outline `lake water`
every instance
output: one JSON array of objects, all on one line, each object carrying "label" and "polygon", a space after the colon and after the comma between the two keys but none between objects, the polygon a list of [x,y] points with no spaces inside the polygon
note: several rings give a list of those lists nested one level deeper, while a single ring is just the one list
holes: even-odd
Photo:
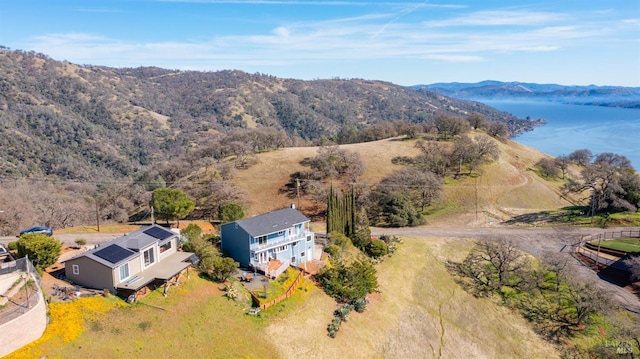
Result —
[{"label": "lake water", "polygon": [[529,117],[533,119],[544,118],[548,123],[513,138],[518,142],[538,149],[553,156],[567,155],[578,149],[588,148],[594,155],[605,152],[611,152],[625,156],[629,159],[636,170],[640,170],[640,110],[581,105],[570,105],[552,102],[520,101],[502,101],[482,100],[481,102],[503,111],[509,112],[521,118]]}]

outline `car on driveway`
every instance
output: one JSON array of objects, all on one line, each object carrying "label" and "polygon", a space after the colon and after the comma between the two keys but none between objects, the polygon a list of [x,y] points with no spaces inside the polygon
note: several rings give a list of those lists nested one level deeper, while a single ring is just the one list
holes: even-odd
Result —
[{"label": "car on driveway", "polygon": [[18,237],[19,237],[26,234],[45,234],[48,236],[52,236],[53,232],[54,231],[50,228],[45,226],[34,226],[27,229],[21,231]]}]

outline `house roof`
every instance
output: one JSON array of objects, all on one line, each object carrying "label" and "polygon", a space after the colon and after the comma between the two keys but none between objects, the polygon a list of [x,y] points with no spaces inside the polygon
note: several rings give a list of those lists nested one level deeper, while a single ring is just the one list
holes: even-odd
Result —
[{"label": "house roof", "polygon": [[308,218],[294,208],[286,208],[262,214],[252,217],[229,223],[224,225],[237,225],[245,230],[250,236],[255,237],[272,233],[287,229],[297,224],[311,221]]},{"label": "house roof", "polygon": [[140,250],[145,248],[156,242],[165,242],[178,235],[178,234],[158,225],[154,225],[150,226],[146,226],[117,238],[109,242],[104,243],[90,250],[69,259],[65,262],[71,261],[82,257],[86,257],[111,268],[115,268],[124,263],[140,255]]}]

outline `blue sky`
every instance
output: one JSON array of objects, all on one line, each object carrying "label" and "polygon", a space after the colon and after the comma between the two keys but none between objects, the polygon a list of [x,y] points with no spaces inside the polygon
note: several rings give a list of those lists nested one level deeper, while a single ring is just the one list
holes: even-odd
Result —
[{"label": "blue sky", "polygon": [[15,49],[32,50],[75,63],[122,67],[155,66],[174,69],[211,71],[231,69],[263,73],[287,78],[310,79],[339,77],[383,80],[402,85],[490,80],[553,83],[569,85],[607,85],[640,86],[640,0],[550,0],[529,1],[453,0],[449,1],[285,0],[184,0],[180,1],[130,0],[91,1],[41,0],[2,0],[0,4],[0,44]]}]

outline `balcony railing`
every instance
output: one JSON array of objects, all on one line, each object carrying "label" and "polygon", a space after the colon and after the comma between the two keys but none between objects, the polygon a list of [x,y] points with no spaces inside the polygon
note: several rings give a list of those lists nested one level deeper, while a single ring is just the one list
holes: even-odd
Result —
[{"label": "balcony railing", "polygon": [[311,232],[304,232],[297,235],[287,236],[287,235],[268,240],[262,244],[253,244],[250,246],[250,250],[255,252],[256,251],[260,251],[269,249],[277,247],[283,245],[295,242],[302,240],[306,240],[307,235]]}]

